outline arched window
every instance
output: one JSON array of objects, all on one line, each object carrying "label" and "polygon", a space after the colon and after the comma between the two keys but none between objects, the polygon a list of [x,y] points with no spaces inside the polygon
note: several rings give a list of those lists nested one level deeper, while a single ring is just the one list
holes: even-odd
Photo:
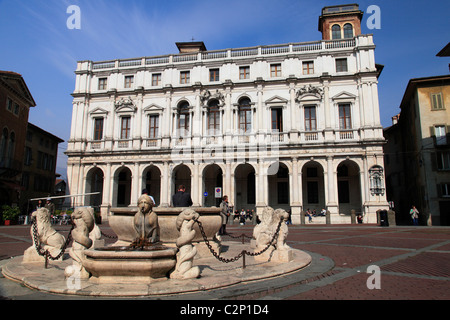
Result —
[{"label": "arched window", "polygon": [[347,23],[346,25],[345,23],[343,30],[344,28],[344,38],[353,38],[353,28],[351,24]]},{"label": "arched window", "polygon": [[6,156],[7,146],[8,136],[8,132],[7,128],[5,128],[2,130],[2,134],[0,144],[0,162],[2,162],[5,160]]},{"label": "arched window", "polygon": [[239,131],[242,133],[247,133],[251,131],[252,123],[252,112],[250,99],[246,98],[242,98],[239,102]]},{"label": "arched window", "polygon": [[178,127],[177,125],[178,132],[180,136],[188,136],[190,131],[190,118],[189,107],[189,103],[185,101],[182,101],[178,106]]},{"label": "arched window", "polygon": [[207,128],[209,136],[210,135],[214,135],[219,134],[220,130],[220,116],[219,101],[214,99],[209,102],[208,105]]},{"label": "arched window", "polygon": [[332,37],[333,41],[335,39],[341,39],[341,29],[339,25],[336,24],[332,26]]},{"label": "arched window", "polygon": [[14,158],[15,146],[15,133],[11,131],[8,146],[7,155],[5,156],[11,160]]}]

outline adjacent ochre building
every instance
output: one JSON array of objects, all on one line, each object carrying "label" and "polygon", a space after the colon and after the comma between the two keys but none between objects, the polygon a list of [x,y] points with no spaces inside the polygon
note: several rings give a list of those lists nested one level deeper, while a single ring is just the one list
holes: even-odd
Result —
[{"label": "adjacent ochre building", "polygon": [[409,212],[412,206],[416,206],[420,213],[419,220],[422,225],[450,225],[450,75],[435,76],[410,79],[400,105],[401,113],[396,117],[393,125],[385,130],[384,134],[387,140],[385,148],[385,161],[388,169],[386,173],[388,193],[388,200],[393,202],[397,220],[401,223],[411,223]]},{"label": "adjacent ochre building", "polygon": [[153,57],[96,62],[80,60],[77,67],[71,133],[68,145],[68,180],[71,194],[101,192],[96,196],[74,197],[74,204],[100,206],[104,220],[112,207],[135,206],[142,189],[147,188],[159,206],[171,206],[171,196],[179,184],[186,185],[195,205],[209,206],[217,205],[217,195],[228,195],[230,203],[236,209],[260,209],[269,206],[291,210],[293,223],[300,223],[301,212],[308,209],[319,211],[324,208],[331,212],[331,223],[349,223],[351,210],[363,213],[365,222],[376,222],[376,210],[387,208],[384,179],[383,146],[384,140],[380,117],[377,86],[382,67],[375,62],[373,36],[360,34],[362,13],[356,5],[324,7],[318,23],[323,39],[317,41],[208,51],[203,42],[176,43],[180,53]]}]

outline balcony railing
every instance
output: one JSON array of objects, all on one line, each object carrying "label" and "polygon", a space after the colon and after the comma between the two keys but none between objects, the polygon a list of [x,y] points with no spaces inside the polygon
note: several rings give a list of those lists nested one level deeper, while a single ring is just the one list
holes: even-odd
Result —
[{"label": "balcony railing", "polygon": [[[233,135],[230,141],[230,146],[249,145],[261,143],[267,145],[274,144],[279,145],[298,144],[319,144],[325,142],[325,135],[324,131],[318,130],[316,131],[300,131],[298,137],[295,135],[293,139],[289,132],[270,132],[266,133],[262,136],[253,132],[249,133],[242,133]],[[170,142],[167,146],[171,148],[189,148],[196,145],[205,147],[210,146],[221,146],[227,143],[225,136],[219,135],[212,135],[208,136],[203,136],[199,141],[195,142],[192,136],[182,136],[170,138]],[[137,139],[142,142],[136,145],[132,139],[126,140],[114,140],[112,146],[113,150],[117,150],[137,148],[144,149],[153,149],[162,147],[162,138],[159,137],[155,138],[149,138]],[[346,141],[357,141],[360,137],[359,129],[351,129],[349,130],[335,130],[333,135],[328,137],[327,141],[345,142]],[[89,141],[87,151],[101,151],[111,147],[105,146],[105,141]]]},{"label": "balcony railing", "polygon": [[223,59],[241,58],[259,56],[263,56],[280,55],[298,53],[307,53],[320,51],[348,49],[356,47],[360,45],[373,45],[372,35],[361,35],[356,38],[336,40],[325,40],[309,42],[275,45],[253,47],[208,51],[199,53],[191,53],[177,54],[129,59],[92,62],[90,63],[92,70],[117,69],[124,68],[137,67],[149,65],[161,65],[168,64],[207,61]]}]

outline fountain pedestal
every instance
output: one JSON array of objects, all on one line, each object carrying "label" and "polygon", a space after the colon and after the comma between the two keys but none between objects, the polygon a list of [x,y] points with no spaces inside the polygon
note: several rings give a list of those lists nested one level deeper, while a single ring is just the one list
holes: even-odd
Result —
[{"label": "fountain pedestal", "polygon": [[88,272],[92,275],[89,281],[96,283],[147,283],[168,278],[168,273],[176,266],[176,248],[171,248],[160,245],[155,245],[138,249],[132,249],[128,247],[107,247],[84,251],[86,257],[83,261],[83,265]]}]

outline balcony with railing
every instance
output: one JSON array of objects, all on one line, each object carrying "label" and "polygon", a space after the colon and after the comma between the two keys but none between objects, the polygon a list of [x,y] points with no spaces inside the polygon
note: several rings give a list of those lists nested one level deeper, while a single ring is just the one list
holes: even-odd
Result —
[{"label": "balcony with railing", "polygon": [[170,64],[187,63],[195,63],[203,61],[236,59],[252,57],[309,53],[325,51],[346,50],[360,46],[373,45],[372,35],[361,35],[352,39],[329,40],[273,45],[208,51],[196,53],[175,54],[159,56],[117,60],[90,62],[86,65],[82,62],[79,63],[79,69],[97,70],[131,68],[147,66],[158,66]]}]

